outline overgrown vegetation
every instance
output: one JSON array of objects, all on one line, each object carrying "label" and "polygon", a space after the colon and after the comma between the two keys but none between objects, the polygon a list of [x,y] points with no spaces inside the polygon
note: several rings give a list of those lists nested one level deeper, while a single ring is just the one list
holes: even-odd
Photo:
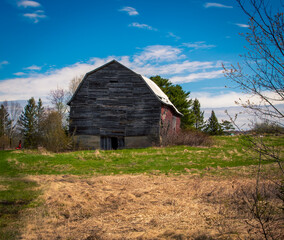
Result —
[{"label": "overgrown vegetation", "polygon": [[[112,151],[83,151],[59,153],[50,152],[42,148],[35,150],[20,150],[0,151],[0,223],[2,239],[17,239],[18,229],[23,229],[26,222],[21,222],[17,219],[22,216],[23,210],[29,208],[31,213],[33,207],[37,207],[40,200],[35,200],[39,193],[36,189],[37,184],[33,182],[36,177],[26,177],[32,175],[37,176],[39,184],[41,177],[54,179],[58,175],[58,184],[65,189],[67,183],[74,183],[70,175],[77,175],[84,178],[86,183],[79,185],[74,192],[61,192],[59,188],[55,190],[63,196],[43,200],[45,204],[51,204],[48,209],[44,209],[36,214],[42,214],[42,221],[49,225],[44,218],[51,219],[55,216],[54,223],[62,222],[65,227],[66,222],[74,224],[78,227],[78,221],[86,221],[93,216],[94,205],[88,209],[90,199],[97,199],[88,195],[97,191],[83,189],[86,184],[91,187],[89,177],[105,175],[122,175],[129,174],[151,176],[157,175],[162,176],[166,175],[171,176],[197,176],[199,180],[209,175],[226,179],[230,178],[237,173],[253,181],[253,169],[258,163],[258,159],[243,148],[242,137],[214,136],[214,145],[205,147],[175,146],[162,148],[158,147],[143,149],[127,149]],[[132,195],[137,192],[131,192],[132,196],[122,191],[121,195],[103,195],[101,202],[96,208],[101,209],[99,213],[101,217],[107,217],[110,210],[115,211],[119,214],[120,207],[129,206],[128,199],[133,204]],[[272,146],[278,146],[283,154],[284,138],[279,136],[264,136],[263,141]],[[182,198],[166,199],[160,205],[164,212],[167,206],[181,208],[175,203],[179,202],[188,208]],[[203,200],[208,198],[211,204],[212,198],[217,199],[220,194],[214,187],[202,195]],[[270,165],[271,161],[267,160],[267,167],[263,167],[269,175],[277,169],[274,165]],[[82,198],[87,202],[83,208],[78,202]],[[75,201],[72,209],[68,208],[69,202]],[[29,224],[38,219],[30,216]],[[56,225],[52,231],[59,231],[60,227]],[[98,230],[91,234],[104,234]],[[187,236],[187,231],[183,231],[181,236]],[[193,183],[191,192],[197,187]],[[220,199],[215,203],[224,204]],[[169,189],[166,185],[161,185],[164,189]],[[158,193],[153,201],[158,197],[163,198]],[[82,197],[76,198],[75,192]],[[227,219],[227,217],[219,214],[222,218]],[[176,178],[168,181],[178,181]],[[82,192],[77,192],[79,186]],[[175,191],[182,192],[181,188]],[[184,221],[188,221],[185,215]],[[41,222],[35,222],[36,226]],[[102,195],[105,190],[101,189]],[[148,224],[146,221],[143,226]]]},{"label": "overgrown vegetation", "polygon": [[189,130],[183,129],[181,130],[177,133],[168,133],[167,128],[166,129],[162,128],[161,135],[161,146],[176,146],[180,145],[193,146],[203,146],[208,147],[212,145],[213,143],[213,139],[208,135],[198,130],[194,129],[187,129]]},{"label": "overgrown vegetation", "polygon": [[258,134],[284,134],[284,127],[283,127],[278,124],[269,122],[270,121],[265,121],[261,123],[255,123],[252,129],[252,132],[254,132]]},{"label": "overgrown vegetation", "polygon": [[[128,149],[108,151],[102,151],[98,150],[92,151],[83,151],[60,153],[55,153],[49,152],[44,149],[35,150],[9,151],[1,151],[0,154],[1,161],[12,167],[11,172],[15,171],[24,174],[74,174],[78,175],[85,174],[107,174],[149,173],[157,170],[162,173],[186,173],[188,168],[194,171],[199,171],[208,168],[217,168],[244,166],[257,164],[258,160],[253,156],[248,153],[247,149],[243,149],[242,140],[238,137],[221,137],[214,137],[215,145],[208,147],[175,146],[162,148],[158,147],[143,149]],[[265,140],[272,144],[279,145],[284,145],[284,137],[266,137]]]}]

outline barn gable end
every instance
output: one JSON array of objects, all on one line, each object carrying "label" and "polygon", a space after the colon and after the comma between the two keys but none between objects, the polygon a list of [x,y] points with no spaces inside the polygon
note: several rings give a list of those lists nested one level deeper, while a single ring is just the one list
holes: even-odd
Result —
[{"label": "barn gable end", "polygon": [[70,131],[76,134],[79,144],[84,148],[97,148],[108,149],[142,147],[147,147],[158,143],[160,139],[160,125],[162,104],[161,100],[152,90],[142,76],[125,67],[125,66],[114,60],[99,68],[87,73],[69,103],[70,107]]}]

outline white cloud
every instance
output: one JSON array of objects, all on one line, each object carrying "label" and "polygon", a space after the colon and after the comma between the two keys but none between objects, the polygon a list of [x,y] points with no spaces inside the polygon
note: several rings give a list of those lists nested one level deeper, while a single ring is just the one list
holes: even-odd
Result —
[{"label": "white cloud", "polygon": [[146,24],[142,24],[135,22],[134,23],[127,25],[130,27],[134,27],[144,29],[155,31],[157,31],[157,29],[152,27],[153,26],[150,26]]},{"label": "white cloud", "polygon": [[206,79],[213,79],[220,78],[224,76],[223,71],[224,70],[214,70],[216,71],[202,72],[196,73],[192,73],[188,75],[184,76],[179,76],[171,78],[171,81],[174,83],[185,83],[194,82]]},{"label": "white cloud", "polygon": [[175,39],[176,41],[180,39],[180,37],[171,32],[169,32],[167,36],[167,37],[171,37]]},{"label": "white cloud", "polygon": [[16,76],[22,76],[27,74],[23,72],[15,72],[17,73],[12,73]]},{"label": "white cloud", "polygon": [[16,4],[20,7],[26,7],[24,8],[31,7],[40,7],[41,5],[41,4],[35,1],[27,0],[22,0],[24,1],[20,1]]},{"label": "white cloud", "polygon": [[[229,107],[238,106],[235,102],[244,103],[249,100],[251,104],[261,104],[261,106],[263,102],[261,100],[259,96],[244,93],[240,92],[228,91],[230,92],[221,92],[218,94],[214,94],[206,92],[192,92],[191,97],[194,98],[198,98],[203,108],[225,107]],[[271,99],[276,99],[278,95],[273,92],[270,92],[266,91],[268,92],[263,92],[264,95],[269,97]],[[279,104],[279,101],[271,101],[274,105]]]},{"label": "white cloud", "polygon": [[233,6],[224,5],[219,3],[208,3],[208,2],[204,4],[204,7],[207,8],[213,7],[220,8],[233,8]]},{"label": "white cloud", "polygon": [[0,68],[4,65],[10,64],[9,63],[9,62],[5,60],[3,61],[1,61],[0,64]]},{"label": "white cloud", "polygon": [[[0,81],[0,101],[11,100],[28,99],[33,96],[37,98],[41,97],[43,100],[47,96],[50,90],[60,87],[67,89],[70,81],[73,77],[82,75],[106,63],[113,59],[117,60],[134,71],[138,73],[149,77],[155,75],[161,75],[177,82],[177,76],[181,79],[179,82],[194,81],[200,80],[206,78],[212,78],[215,72],[221,68],[218,61],[188,61],[183,54],[182,49],[171,46],[156,45],[146,47],[133,56],[111,56],[104,58],[91,58],[87,63],[78,63],[59,69],[51,70],[44,73],[27,72],[25,77],[20,72],[15,75],[22,77],[8,79]],[[36,70],[41,67],[35,65],[25,68],[29,70]],[[187,77],[180,77],[180,75],[184,75]],[[16,89],[15,86],[22,86]],[[215,73],[215,77],[219,74]]]},{"label": "white cloud", "polygon": [[[95,63],[93,64],[84,64],[76,63],[76,64],[49,72],[42,74],[35,74],[31,76],[24,78],[16,78],[0,81],[0,98],[2,101],[7,100],[21,100],[28,99],[33,96],[33,97],[45,99],[48,94],[50,90],[57,88],[57,86],[61,88],[67,89],[70,81],[73,77],[81,75],[99,66]],[[20,87],[14,87],[16,86],[22,86]]]},{"label": "white cloud", "polygon": [[243,28],[247,28],[251,27],[247,24],[235,23],[235,25],[236,25]]},{"label": "white cloud", "polygon": [[[252,127],[252,122],[256,122],[257,120],[254,115],[247,113],[249,112],[244,111],[244,108],[235,106],[231,107],[225,107],[217,108],[219,107],[209,108],[203,108],[201,104],[201,110],[204,111],[204,120],[208,120],[211,115],[212,110],[214,111],[217,118],[220,123],[225,120],[231,121],[230,117],[231,118],[232,118],[240,129],[243,130],[248,130]],[[236,114],[237,116],[236,120],[235,118]]]},{"label": "white cloud", "polygon": [[139,54],[134,56],[134,62],[138,63],[139,64],[143,64],[148,61],[156,61],[160,62],[169,61],[174,61],[186,57],[183,55],[181,55],[181,49],[175,47],[164,45],[152,45],[154,46],[149,46],[143,49],[142,53]]},{"label": "white cloud", "polygon": [[127,57],[126,58],[122,58],[120,61],[126,66],[138,73],[148,76],[159,75],[161,75],[166,76],[164,75],[170,76],[170,79],[172,82],[172,78],[177,74],[181,74],[201,70],[213,68],[215,64],[212,62],[205,62],[195,61],[191,62],[187,60],[177,63],[170,63],[162,64],[156,63],[151,63],[137,64],[134,59],[131,63]]},{"label": "white cloud", "polygon": [[198,49],[208,49],[216,47],[216,46],[211,44],[207,44],[203,41],[198,41],[200,42],[187,43],[183,43],[183,45],[189,48]]},{"label": "white cloud", "polygon": [[[201,109],[205,112],[204,117],[206,121],[209,118],[213,109],[219,121],[224,120],[230,120],[230,117],[234,119],[237,113],[236,123],[241,130],[246,130],[250,129],[253,123],[260,122],[264,119],[261,119],[252,112],[244,108],[240,105],[236,104],[236,101],[240,102],[240,98],[243,103],[249,100],[251,102],[262,105],[259,97],[239,92],[230,91],[225,93],[224,92],[217,95],[216,94],[211,94],[207,92],[192,92],[190,96],[193,98],[198,98],[201,105]],[[275,106],[283,112],[284,110],[284,104],[278,104],[279,102],[274,101]],[[266,92],[265,94],[269,96],[275,96],[274,92]],[[267,118],[265,115],[260,117]]]},{"label": "white cloud", "polygon": [[39,11],[36,11],[32,13],[27,13],[23,14],[23,16],[30,19],[34,21],[34,23],[38,23],[39,21],[39,19],[43,19],[47,17],[44,13],[45,12],[41,10],[37,10]]},{"label": "white cloud", "polygon": [[132,7],[128,7],[130,6],[126,7],[125,7],[119,10],[119,11],[123,11],[126,12],[131,16],[139,15],[138,11],[134,8]]},{"label": "white cloud", "polygon": [[227,87],[223,86],[218,86],[220,87],[203,87],[202,90],[219,90],[222,89],[223,90]]},{"label": "white cloud", "polygon": [[244,94],[235,92],[221,93],[217,95],[214,95],[207,92],[192,92],[191,97],[193,98],[197,98],[203,108],[212,108],[225,107],[229,107],[236,106],[235,100],[236,102],[240,97],[240,96]]},{"label": "white cloud", "polygon": [[24,68],[26,70],[41,70],[41,67],[39,66],[34,65]]}]

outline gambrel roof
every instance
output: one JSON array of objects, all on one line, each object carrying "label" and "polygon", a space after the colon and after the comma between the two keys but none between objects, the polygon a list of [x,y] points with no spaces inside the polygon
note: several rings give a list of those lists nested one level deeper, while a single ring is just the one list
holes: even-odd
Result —
[{"label": "gambrel roof", "polygon": [[148,78],[139,74],[136,73],[130,69],[126,67],[117,61],[115,60],[113,60],[85,74],[84,78],[83,79],[76,90],[69,102],[66,104],[70,105],[80,88],[82,84],[89,75],[105,67],[110,64],[114,63],[115,62],[123,66],[141,78],[142,82],[143,80],[149,88],[155,95],[160,102],[172,108],[177,115],[183,116],[183,114],[178,111],[178,110],[169,99],[167,95],[161,90],[157,84]]}]

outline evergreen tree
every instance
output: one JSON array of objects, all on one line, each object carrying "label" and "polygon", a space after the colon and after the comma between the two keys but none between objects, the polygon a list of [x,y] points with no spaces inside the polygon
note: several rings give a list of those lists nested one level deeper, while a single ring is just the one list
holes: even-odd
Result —
[{"label": "evergreen tree", "polygon": [[193,116],[189,109],[190,109],[192,105],[192,101],[193,100],[189,99],[190,92],[188,92],[184,91],[180,85],[174,85],[167,79],[163,78],[159,76],[149,78],[156,83],[161,89],[169,98],[169,99],[175,106],[184,116],[181,119],[181,127],[184,128],[189,128],[193,126],[194,122]]},{"label": "evergreen tree", "polygon": [[193,101],[193,105],[191,111],[193,115],[194,119],[194,127],[199,130],[202,130],[204,127],[204,111],[203,113],[200,109],[200,104],[197,98]]},{"label": "evergreen tree", "polygon": [[36,130],[37,128],[37,140],[40,145],[43,141],[44,129],[44,124],[45,114],[43,104],[41,99],[39,99],[37,106],[37,111],[36,115],[37,123]]},{"label": "evergreen tree", "polygon": [[8,133],[11,127],[11,120],[10,120],[8,111],[6,109],[2,103],[0,110],[0,137],[5,135],[8,136]]},{"label": "evergreen tree", "polygon": [[19,124],[20,122],[21,131],[24,137],[25,143],[24,141],[25,147],[31,147],[33,147],[32,148],[37,146],[37,116],[38,112],[37,107],[35,101],[35,100],[32,96],[32,98],[28,100],[28,104],[25,107],[20,117]]},{"label": "evergreen tree", "polygon": [[207,123],[206,125],[205,132],[209,133],[211,135],[222,135],[223,131],[221,125],[219,123],[214,111],[212,110],[210,118],[209,118]]},{"label": "evergreen tree", "polygon": [[231,122],[227,120],[223,121],[222,120],[221,126],[223,130],[224,131],[228,131],[235,130],[235,128]]}]

